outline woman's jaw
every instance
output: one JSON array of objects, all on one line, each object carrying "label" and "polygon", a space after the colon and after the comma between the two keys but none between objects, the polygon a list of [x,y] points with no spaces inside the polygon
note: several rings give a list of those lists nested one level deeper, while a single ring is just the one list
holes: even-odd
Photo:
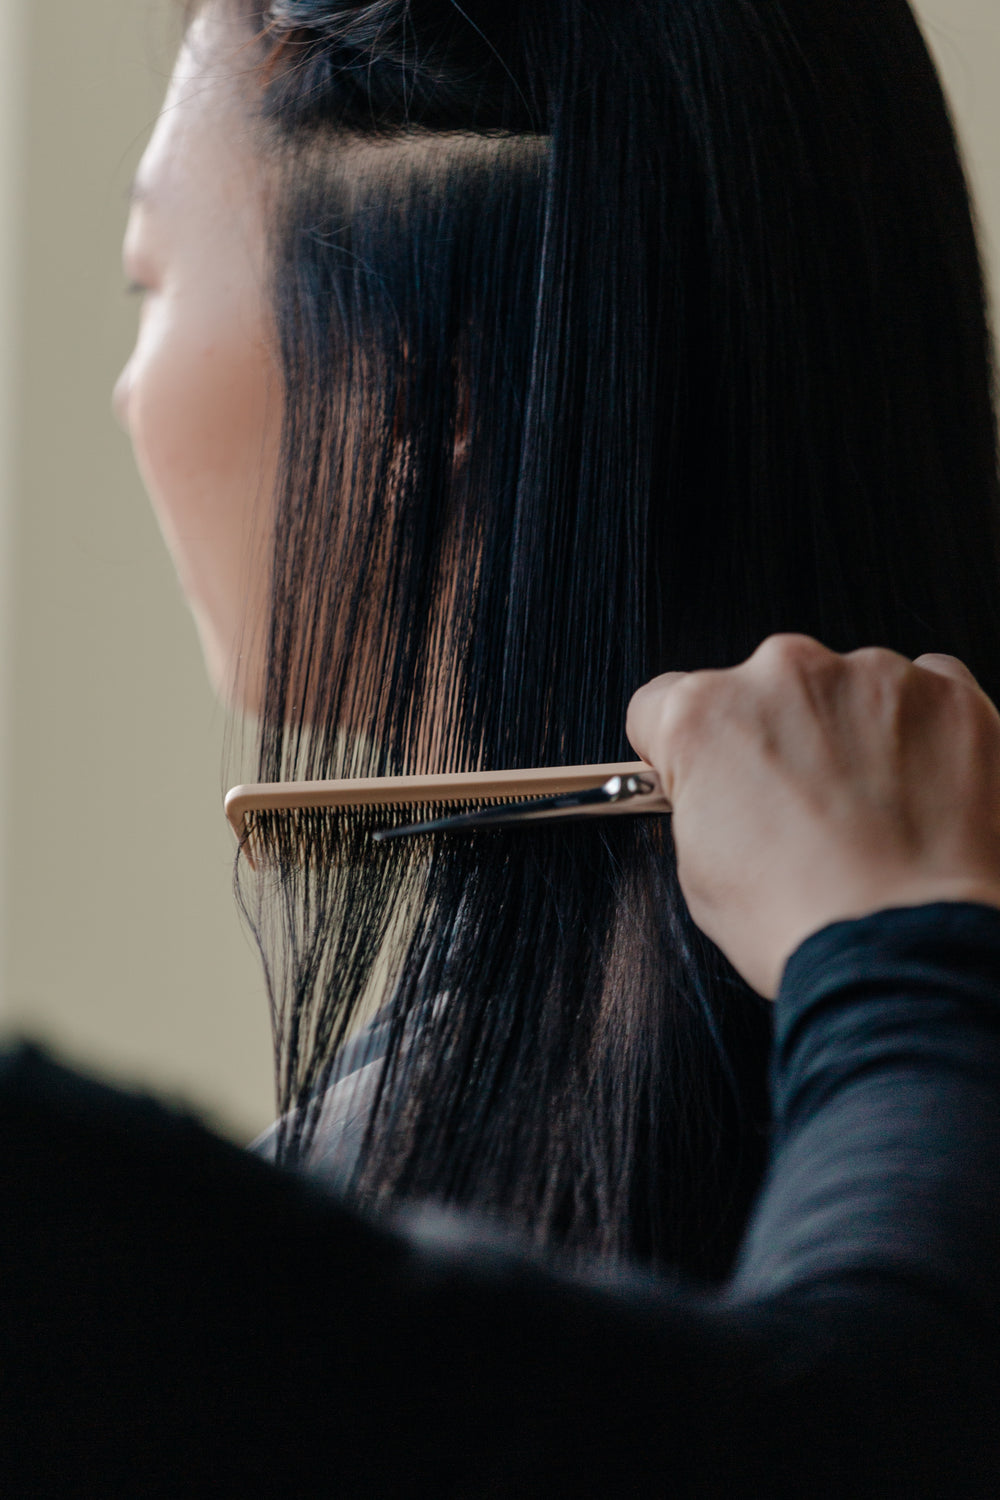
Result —
[{"label": "woman's jaw", "polygon": [[221,697],[254,710],[262,668],[252,644],[267,610],[270,516],[276,480],[282,409],[281,382],[267,290],[265,167],[254,150],[246,94],[251,78],[242,39],[221,3],[209,3],[196,16],[182,46],[162,111],[136,177],[123,257],[126,279],[143,300],[136,346],[115,388],[114,410],[131,439],[137,463],[198,629],[209,677]]}]

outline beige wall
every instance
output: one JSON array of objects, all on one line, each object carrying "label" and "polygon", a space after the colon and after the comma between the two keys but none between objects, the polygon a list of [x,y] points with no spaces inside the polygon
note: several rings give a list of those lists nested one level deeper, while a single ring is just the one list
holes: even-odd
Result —
[{"label": "beige wall", "polygon": [[20,224],[11,207],[20,200],[23,147],[23,98],[21,70],[14,63],[23,54],[23,4],[0,0],[0,974],[4,954],[8,951],[10,934],[6,852],[9,847],[6,791],[11,753],[9,713],[14,619],[11,597],[14,577],[13,534],[16,513],[15,432],[14,424],[19,360],[18,287],[20,276]]},{"label": "beige wall", "polygon": [[[962,141],[978,207],[982,239],[995,296],[1000,299],[1000,0],[917,0],[914,4],[946,85]],[[1000,316],[994,320],[1000,328]]]},{"label": "beige wall", "polygon": [[[230,896],[231,844],[220,812],[222,717],[204,684],[195,637],[121,435],[108,417],[109,388],[128,350],[136,311],[124,298],[118,263],[124,192],[156,110],[169,62],[167,0],[0,0],[0,1004],[9,1023],[48,1037],[75,1058],[190,1098],[243,1136],[270,1114],[270,1063],[265,1008],[257,966],[240,931]],[[954,96],[990,245],[1000,251],[1000,7],[995,0],[923,0],[920,9]]]},{"label": "beige wall", "polygon": [[73,1056],[124,1077],[142,1078],[211,1110],[239,1136],[256,1130],[271,1114],[271,1067],[266,1009],[258,967],[240,928],[230,894],[232,841],[220,807],[223,718],[205,683],[196,638],[133,465],[128,444],[109,414],[110,389],[130,347],[137,308],[125,295],[119,255],[127,185],[157,110],[170,62],[170,6],[161,0],[18,0],[27,26],[20,58],[5,55],[5,66],[27,76],[18,214],[21,263],[14,299],[20,326],[6,467],[8,486],[9,661],[5,779],[7,932],[2,957],[3,1006],[8,1022],[54,1040]]}]

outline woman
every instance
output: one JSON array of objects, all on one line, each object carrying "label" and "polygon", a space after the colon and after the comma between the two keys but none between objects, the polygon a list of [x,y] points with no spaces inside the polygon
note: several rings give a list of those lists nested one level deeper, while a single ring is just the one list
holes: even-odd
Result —
[{"label": "woman", "polygon": [[[141,334],[119,401],[194,606],[216,682],[260,716],[265,774],[592,759],[624,751],[625,701],[653,665],[716,667],[651,682],[634,698],[627,732],[669,789],[677,864],[650,827],[450,844],[379,867],[327,823],[265,829],[279,873],[259,906],[289,944],[291,989],[271,957],[288,1103],[319,1089],[353,1012],[381,1000],[390,1040],[352,1190],[374,1198],[424,1193],[504,1212],[547,1241],[721,1275],[744,1233],[736,1271],[717,1295],[696,1295],[598,1263],[587,1282],[507,1252],[470,1220],[423,1217],[393,1231],[160,1108],[79,1081],[28,1052],[0,1058],[0,1403],[3,1479],[10,1494],[638,1495],[993,1496],[997,1474],[1000,1134],[1000,715],[958,661],[873,649],[837,654],[798,634],[772,637],[739,667],[726,666],[775,624],[810,625],[843,649],[864,640],[958,647],[996,691],[995,455],[982,301],[964,191],[937,88],[906,9],[812,4],[539,5],[489,28],[454,8],[283,4],[267,17],[218,0],[198,16],[139,184],[126,261],[147,294]],[[760,1165],[767,997],[776,997],[775,1113],[767,1183],[743,1232]],[[267,549],[274,555],[269,629],[257,632]],[[296,1118],[288,1146],[310,1147]]]},{"label": "woman", "polygon": [[[904,0],[483,5],[212,0],[195,14],[170,100],[142,170],[125,262],[147,294],[142,333],[119,399],[145,476],[190,595],[215,681],[260,722],[256,781],[619,760],[629,695],[656,671],[731,665],[775,630],[803,631],[842,651],[876,641],[908,655],[947,648],[969,663],[989,693],[1000,691],[996,442],[983,292],[965,188],[943,97]],[[266,878],[243,868],[239,893],[262,946],[274,1006],[284,1161],[327,1161],[361,1204],[426,1197],[502,1215],[543,1243],[718,1278],[730,1269],[766,1159],[770,1012],[690,921],[663,828],[652,822],[446,840],[373,856],[366,829],[304,819],[272,825]],[[374,1010],[380,1023],[344,1047]]]}]

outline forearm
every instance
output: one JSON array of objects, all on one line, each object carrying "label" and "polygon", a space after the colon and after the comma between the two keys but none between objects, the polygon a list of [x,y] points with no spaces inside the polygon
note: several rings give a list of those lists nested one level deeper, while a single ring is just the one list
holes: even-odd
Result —
[{"label": "forearm", "polygon": [[[578,1474],[627,1474],[636,1494],[654,1464],[677,1495],[839,1495],[848,1497],[992,1496],[1000,1468],[1000,912],[981,906],[935,906],[885,913],[818,933],[794,954],[778,997],[774,1081],[776,1132],[771,1168],[731,1286],[715,1300],[620,1281],[612,1295],[572,1305],[569,1292],[556,1288],[550,1305],[518,1309],[535,1341],[520,1373],[507,1371],[528,1409],[520,1430],[533,1432],[550,1391],[564,1402],[553,1414],[553,1448],[584,1452]],[[498,1327],[506,1324],[521,1294],[515,1281],[496,1302]]]},{"label": "forearm", "polygon": [[1000,911],[978,906],[940,905],[887,912],[827,929],[803,944],[788,964],[777,1005],[773,1078],[775,1133],[769,1177],[746,1239],[733,1291],[739,1297],[762,1297],[846,1273],[897,1277],[909,1285],[922,1285],[975,1316],[996,1318],[1000,1304]]}]

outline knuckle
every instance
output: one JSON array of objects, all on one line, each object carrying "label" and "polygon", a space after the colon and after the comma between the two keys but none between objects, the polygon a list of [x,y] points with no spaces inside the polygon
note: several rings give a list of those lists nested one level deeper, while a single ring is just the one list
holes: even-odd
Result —
[{"label": "knuckle", "polygon": [[814,682],[842,669],[842,659],[811,637],[799,634],[781,633],[767,638],[745,665],[749,682],[753,683],[755,692],[767,700],[776,696],[780,698],[809,681]]},{"label": "knuckle", "polygon": [[944,652],[927,652],[915,659],[914,665],[927,667],[936,666],[958,671],[968,679],[974,681],[973,675],[969,669],[959,658]]},{"label": "knuckle", "polygon": [[961,741],[969,748],[982,744],[995,743],[997,728],[996,710],[971,677],[921,668],[914,663],[903,675],[899,687],[900,712],[905,720],[945,726],[953,742]]},{"label": "knuckle", "polygon": [[936,701],[929,708],[946,734],[948,744],[968,768],[979,766],[996,766],[1000,752],[1000,720],[993,706],[985,696],[967,687],[960,682],[942,679],[935,695]]},{"label": "knuckle", "polygon": [[905,691],[905,687],[913,672],[912,666],[906,659],[887,649],[880,647],[864,647],[848,653],[844,660],[849,679],[856,689],[878,701],[888,702],[901,697]]},{"label": "knuckle", "polygon": [[897,670],[901,667],[910,665],[904,659],[889,649],[877,646],[869,646],[857,649],[847,654],[847,660],[864,669],[883,671]]},{"label": "knuckle", "polygon": [[810,636],[793,633],[776,633],[765,639],[751,658],[763,667],[781,672],[792,670],[813,668],[833,655],[820,643]]},{"label": "knuckle", "polygon": [[658,716],[658,728],[664,742],[673,745],[681,741],[687,741],[698,733],[706,715],[712,691],[707,673],[693,673],[678,683],[660,705]]},{"label": "knuckle", "polygon": [[968,733],[990,735],[994,734],[995,714],[989,701],[972,683],[968,684],[959,679],[938,676],[938,691],[950,722],[960,724]]}]

